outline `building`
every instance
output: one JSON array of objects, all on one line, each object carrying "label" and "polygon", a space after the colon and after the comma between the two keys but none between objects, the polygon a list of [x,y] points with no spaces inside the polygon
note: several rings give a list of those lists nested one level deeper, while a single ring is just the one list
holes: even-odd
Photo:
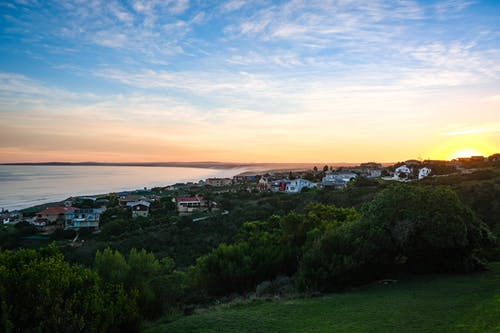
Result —
[{"label": "building", "polygon": [[289,182],[289,180],[287,179],[276,179],[278,180],[273,180],[270,184],[270,188],[272,192],[284,192],[286,189],[287,185]]},{"label": "building", "polygon": [[42,211],[38,212],[32,222],[32,224],[39,226],[44,226],[48,224],[59,222],[62,224],[65,220],[65,214],[74,210],[79,209],[71,206],[63,206],[61,207],[50,207]]},{"label": "building", "polygon": [[177,212],[181,215],[188,215],[194,213],[201,212],[205,212],[209,210],[209,201],[204,198],[200,196],[181,196],[175,198],[176,208]]},{"label": "building", "polygon": [[271,190],[271,182],[269,177],[262,176],[259,180],[257,186],[260,191],[267,191]]},{"label": "building", "polygon": [[428,176],[431,172],[431,169],[427,167],[424,167],[419,170],[418,178],[419,180],[424,178]]},{"label": "building", "polygon": [[128,208],[131,209],[132,214],[132,218],[142,217],[146,217],[149,216],[150,206],[151,205],[148,201],[140,200],[142,201],[132,202],[128,202],[127,205]]},{"label": "building", "polygon": [[20,221],[22,217],[22,214],[17,211],[13,211],[11,212],[7,210],[2,209],[0,212],[0,220],[1,220],[3,224],[8,224],[12,223],[12,224],[16,223]]},{"label": "building", "polygon": [[382,164],[373,162],[369,162],[365,163],[361,163],[360,166],[360,167],[364,168],[373,169],[380,169],[382,168]]},{"label": "building", "polygon": [[229,178],[209,178],[205,180],[205,185],[207,185],[215,187],[219,187],[228,186],[232,185],[232,180]]},{"label": "building", "polygon": [[98,209],[76,209],[65,214],[65,229],[71,229],[88,228],[99,229],[99,224],[100,216],[105,210],[105,208],[100,208]]},{"label": "building", "polygon": [[412,171],[410,168],[405,165],[402,165],[395,169],[393,179],[398,180],[405,180],[409,179],[410,176]]},{"label": "building", "polygon": [[382,169],[369,169],[368,171],[367,169],[366,176],[368,178],[376,178],[381,177],[382,173]]},{"label": "building", "polygon": [[128,194],[127,195],[123,195],[119,197],[119,205],[123,207],[126,207],[129,202],[135,202],[143,200],[145,201],[148,199],[144,196],[142,195],[138,195]]},{"label": "building", "polygon": [[316,184],[308,180],[300,178],[292,180],[290,180],[286,183],[285,190],[285,192],[290,193],[299,193],[305,188],[315,188]]},{"label": "building", "polygon": [[334,173],[328,173],[323,177],[322,181],[322,185],[325,187],[339,188],[341,189],[346,188],[348,183],[353,179],[357,178],[357,174],[350,172],[338,172]]}]

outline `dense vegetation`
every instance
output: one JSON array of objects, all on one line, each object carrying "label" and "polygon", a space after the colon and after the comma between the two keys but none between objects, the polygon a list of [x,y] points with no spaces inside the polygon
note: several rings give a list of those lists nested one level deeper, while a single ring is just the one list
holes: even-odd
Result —
[{"label": "dense vegetation", "polygon": [[[193,307],[211,304],[241,295],[283,294],[292,295],[341,290],[398,274],[449,272],[470,272],[485,269],[487,259],[499,259],[498,237],[500,230],[500,175],[498,169],[487,169],[463,175],[430,178],[420,182],[396,185],[381,181],[359,178],[344,190],[308,190],[296,195],[273,193],[253,193],[245,190],[221,191],[206,189],[201,194],[219,203],[227,213],[210,215],[207,219],[194,222],[192,217],[180,217],[175,213],[170,196],[165,196],[155,204],[150,217],[132,219],[129,212],[115,205],[103,214],[101,232],[97,235],[80,233],[81,246],[68,246],[68,240],[75,237],[74,232],[59,231],[49,236],[33,236],[33,226],[22,223],[0,229],[0,239],[3,250],[0,254],[0,274],[1,326],[5,332],[27,331],[50,332],[61,324],[72,332],[134,332],[139,330],[142,322],[181,311],[192,312]],[[48,244],[52,240],[57,244],[35,250],[20,249]]]},{"label": "dense vegetation", "polygon": [[274,216],[262,222],[244,223],[240,237],[243,241],[230,245],[222,244],[207,255],[198,259],[191,272],[199,289],[210,295],[218,296],[235,292],[243,292],[251,290],[260,282],[282,275],[296,275],[299,291],[319,290],[328,291],[373,280],[393,271],[428,272],[444,271],[453,272],[473,271],[483,267],[481,252],[495,245],[495,240],[486,225],[478,219],[470,209],[464,206],[453,191],[443,188],[426,188],[397,185],[384,190],[358,213],[355,209],[316,204],[307,207],[305,214],[290,213],[284,216]]},{"label": "dense vegetation", "polygon": [[38,250],[20,250],[16,252],[6,251],[0,252],[0,306],[1,310],[0,325],[3,332],[131,332],[139,330],[139,310],[134,300],[135,296],[125,291],[123,285],[108,283],[102,280],[98,274],[90,269],[77,265],[68,264],[54,245]]}]

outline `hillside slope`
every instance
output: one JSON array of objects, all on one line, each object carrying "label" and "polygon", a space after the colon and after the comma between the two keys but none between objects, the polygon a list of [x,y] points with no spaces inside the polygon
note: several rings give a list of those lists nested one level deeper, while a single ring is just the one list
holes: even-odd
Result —
[{"label": "hillside slope", "polygon": [[146,333],[173,332],[352,332],[500,332],[500,262],[491,264],[491,271],[466,275],[445,275],[419,276],[399,281],[390,285],[375,284],[351,291],[332,294],[320,298],[271,301],[258,300],[235,303],[198,311],[193,316],[183,317],[171,323],[156,323],[145,329]]}]

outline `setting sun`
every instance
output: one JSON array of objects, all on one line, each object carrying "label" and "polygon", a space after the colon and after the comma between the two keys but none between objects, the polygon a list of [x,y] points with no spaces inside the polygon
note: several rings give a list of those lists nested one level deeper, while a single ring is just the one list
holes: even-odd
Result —
[{"label": "setting sun", "polygon": [[433,158],[450,160],[458,158],[476,156],[484,156],[486,157],[493,154],[498,150],[498,146],[492,143],[495,142],[488,136],[484,134],[471,134],[467,135],[455,135],[443,141],[434,148],[430,153]]}]

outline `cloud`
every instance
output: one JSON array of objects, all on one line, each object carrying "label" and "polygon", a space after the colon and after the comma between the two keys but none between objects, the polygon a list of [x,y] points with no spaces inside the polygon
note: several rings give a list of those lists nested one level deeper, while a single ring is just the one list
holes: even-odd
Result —
[{"label": "cloud", "polygon": [[243,0],[231,0],[229,1],[228,1],[222,5],[222,11],[224,12],[228,12],[235,11],[241,8],[245,5],[246,2]]},{"label": "cloud", "polygon": [[478,1],[462,0],[446,0],[442,1],[438,1],[434,6],[435,13],[441,16],[453,14],[455,14],[462,11],[468,7],[476,3]]}]

